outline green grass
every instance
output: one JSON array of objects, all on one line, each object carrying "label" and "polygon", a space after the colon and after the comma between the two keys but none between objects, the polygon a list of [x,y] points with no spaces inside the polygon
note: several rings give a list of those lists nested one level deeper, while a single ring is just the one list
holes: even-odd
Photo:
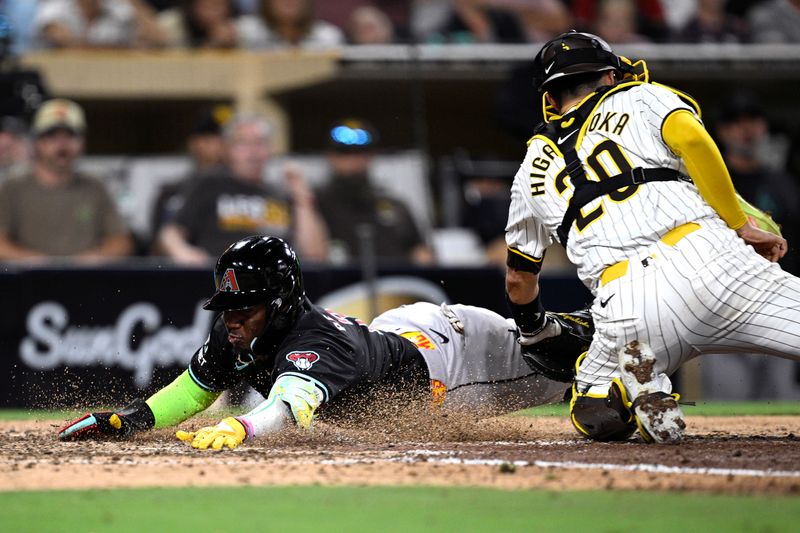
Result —
[{"label": "green grass", "polygon": [[56,410],[52,411],[36,410],[14,409],[0,409],[0,420],[66,420],[76,418],[86,412],[77,410]]},{"label": "green grass", "polygon": [[153,531],[234,531],[238,533],[249,531],[434,531],[438,533],[450,531],[643,531],[793,531],[800,519],[800,499],[782,496],[722,496],[691,493],[505,491],[479,488],[381,487],[338,488],[311,486],[303,487],[152,489],[27,492],[5,493],[0,500],[0,531],[112,531],[116,532]]},{"label": "green grass", "polygon": [[[684,414],[690,416],[742,416],[751,415],[758,416],[781,415],[800,415],[800,402],[778,401],[766,401],[762,402],[697,402],[696,406],[688,405],[682,405]],[[568,403],[539,406],[514,413],[523,416],[568,416]]]}]

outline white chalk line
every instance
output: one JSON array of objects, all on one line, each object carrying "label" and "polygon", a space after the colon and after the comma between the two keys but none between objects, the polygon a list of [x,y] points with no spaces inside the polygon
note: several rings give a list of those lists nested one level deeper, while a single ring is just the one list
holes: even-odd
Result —
[{"label": "white chalk line", "polygon": [[658,464],[637,464],[629,465],[594,463],[584,463],[569,461],[562,462],[542,461],[535,461],[531,464],[538,467],[549,468],[617,470],[622,471],[637,471],[664,474],[691,474],[721,476],[766,477],[783,477],[796,478],[800,477],[800,471],[737,469],[702,467],[677,467]]},{"label": "white chalk line", "polygon": [[[711,467],[681,467],[658,464],[645,464],[586,463],[574,461],[515,460],[463,458],[454,456],[462,452],[438,450],[409,450],[406,457],[380,458],[331,459],[320,461],[321,464],[335,465],[356,464],[372,464],[380,462],[409,463],[423,463],[451,465],[490,466],[499,466],[505,464],[510,464],[519,467],[531,466],[540,468],[557,469],[571,469],[644,472],[662,474],[685,474],[721,476],[800,478],[800,471],[719,468]],[[443,455],[449,455],[449,457],[439,457]]]}]

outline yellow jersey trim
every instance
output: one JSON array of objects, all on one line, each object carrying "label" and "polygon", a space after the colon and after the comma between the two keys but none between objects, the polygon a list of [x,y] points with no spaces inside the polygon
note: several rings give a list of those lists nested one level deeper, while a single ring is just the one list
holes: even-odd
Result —
[{"label": "yellow jersey trim", "polygon": [[518,255],[527,260],[531,262],[537,263],[541,263],[543,260],[543,258],[538,258],[538,259],[528,255],[516,249],[511,247],[507,247],[508,251]]},{"label": "yellow jersey trim", "polygon": [[691,106],[697,115],[699,119],[702,118],[702,112],[700,107],[696,100],[686,93],[672,87],[656,82],[650,82],[654,85],[666,89],[675,94],[683,101]]},{"label": "yellow jersey trim", "polygon": [[[645,83],[642,81],[630,81],[617,84],[601,96],[587,116],[587,119],[582,126],[580,130],[575,143],[576,151],[579,150],[587,129],[590,122],[589,118],[594,114],[597,109],[604,101],[608,97],[617,92]],[[595,95],[595,92],[593,92],[579,103],[577,107],[579,107],[589,98]]]}]

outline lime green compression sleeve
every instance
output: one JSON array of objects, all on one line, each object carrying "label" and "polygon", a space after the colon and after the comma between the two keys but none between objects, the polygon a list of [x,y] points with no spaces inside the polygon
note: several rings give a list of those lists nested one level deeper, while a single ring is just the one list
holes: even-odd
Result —
[{"label": "lime green compression sleeve", "polygon": [[155,429],[174,425],[187,419],[210,406],[222,393],[216,392],[211,392],[203,389],[192,379],[187,369],[171,383],[152,395],[146,402],[153,413],[155,420]]},{"label": "lime green compression sleeve", "polygon": [[703,126],[689,110],[679,110],[667,116],[662,127],[662,134],[664,141],[675,154],[682,158],[690,175],[701,195],[717,212],[730,228],[738,229],[748,221],[739,203],[728,171],[719,150],[713,140]]}]

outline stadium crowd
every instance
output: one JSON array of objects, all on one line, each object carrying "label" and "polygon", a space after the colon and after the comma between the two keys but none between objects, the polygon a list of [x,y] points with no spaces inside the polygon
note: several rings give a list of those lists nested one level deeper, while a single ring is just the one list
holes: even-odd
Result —
[{"label": "stadium crowd", "polygon": [[344,44],[427,43],[541,42],[571,28],[590,31],[615,44],[649,42],[800,42],[800,3],[796,0],[449,0],[339,0],[333,3],[299,0],[3,0],[4,10],[15,30],[15,49],[19,53],[32,49],[77,47],[86,48],[130,47],[139,48],[160,48],[164,47],[261,49],[287,46],[334,47]]},{"label": "stadium crowd", "polygon": [[[0,261],[44,261],[48,257],[69,257],[92,262],[134,255],[166,256],[183,265],[205,264],[222,251],[224,244],[253,233],[267,233],[289,238],[304,260],[340,263],[354,260],[359,253],[361,227],[377,228],[376,251],[379,259],[430,265],[438,260],[434,244],[404,203],[376,186],[369,178],[371,160],[382,148],[379,133],[365,117],[345,117],[319,136],[327,139],[323,158],[330,178],[324,188],[311,187],[299,166],[283,165],[278,184],[263,180],[273,155],[271,125],[266,119],[220,107],[204,110],[185,142],[191,167],[187,175],[164,186],[147,209],[151,219],[149,235],[128,233],[101,176],[87,176],[77,170],[89,122],[78,103],[58,98],[41,106],[29,125],[13,115],[0,119]],[[392,0],[317,2],[308,0],[2,0],[4,28],[15,55],[52,48],[234,49],[263,50],[289,47],[322,48],[354,44],[421,43],[538,43],[573,27],[593,32],[613,43],[800,43],[800,0],[727,1],[723,0]],[[737,92],[727,101],[723,119],[710,127],[719,142],[738,190],[750,201],[773,214],[784,227],[791,244],[800,225],[800,183],[765,145],[775,140],[764,110],[752,95]],[[505,256],[503,234],[511,175],[495,176],[475,170],[475,164],[463,176],[463,224],[477,236],[485,252],[484,262],[503,264]],[[796,260],[791,253],[784,268],[797,273]]]}]

